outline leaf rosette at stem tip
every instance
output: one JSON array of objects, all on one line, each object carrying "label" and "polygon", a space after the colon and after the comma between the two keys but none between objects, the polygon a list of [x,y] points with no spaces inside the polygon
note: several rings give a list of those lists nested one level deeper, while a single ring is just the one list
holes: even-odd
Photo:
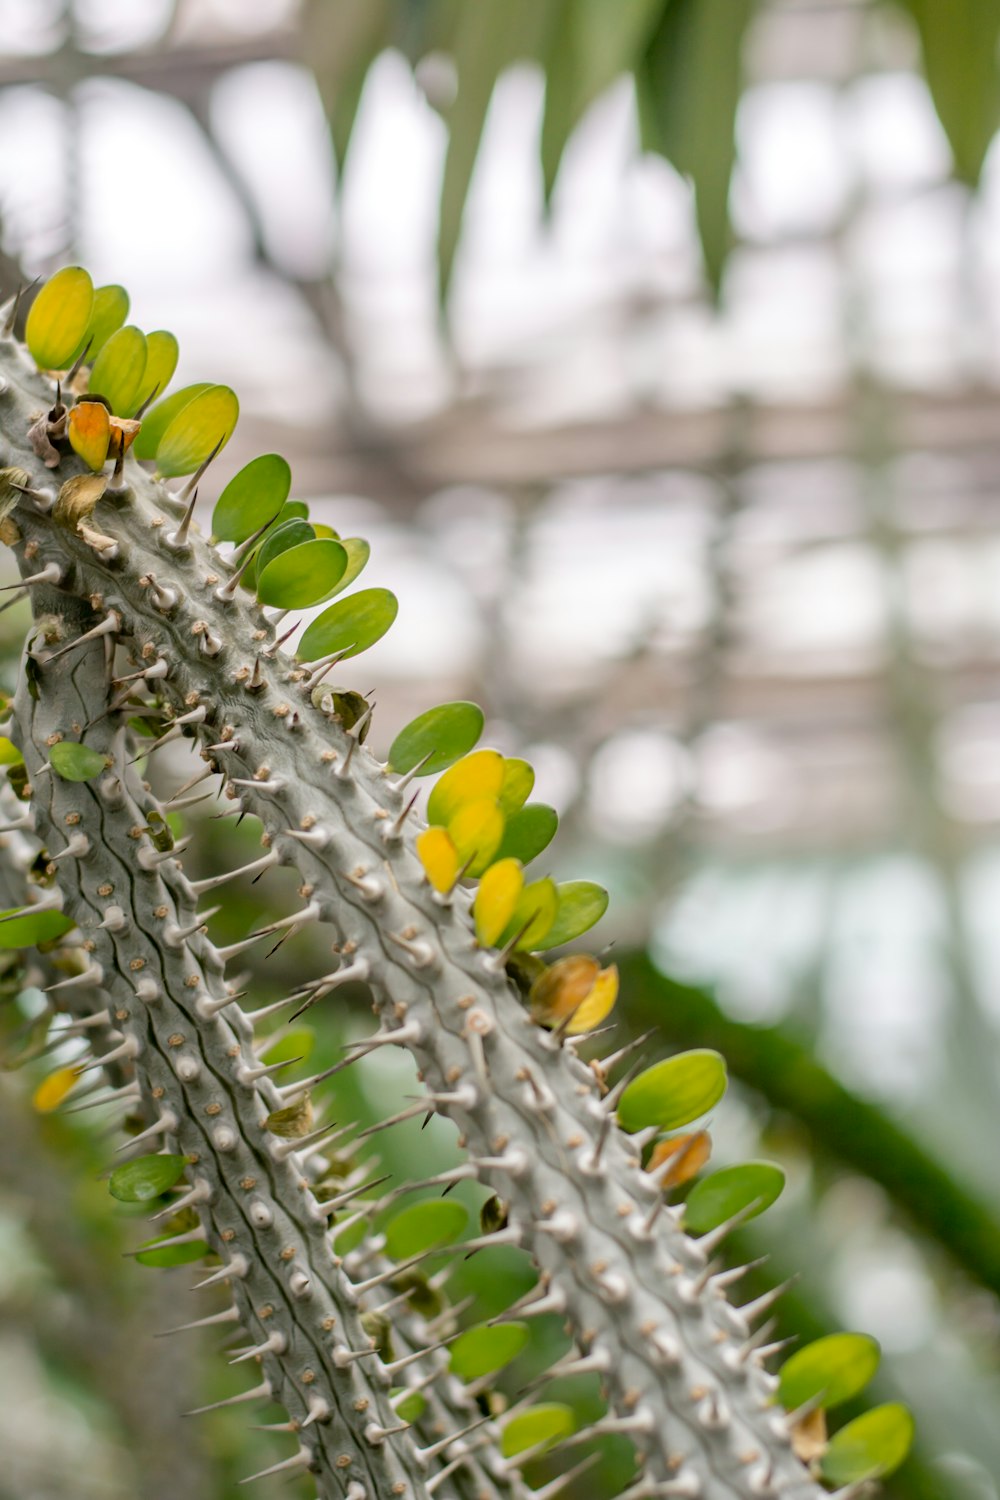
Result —
[{"label": "leaf rosette at stem tip", "polygon": [[[527,1253],[540,1280],[496,1326],[516,1326],[537,1311],[557,1313],[573,1343],[550,1374],[599,1373],[609,1411],[585,1430],[588,1437],[630,1437],[642,1459],[637,1492],[748,1500],[773,1471],[775,1485],[810,1500],[820,1493],[781,1435],[757,1335],[758,1302],[739,1312],[712,1266],[726,1233],[776,1196],[776,1175],[757,1162],[695,1181],[688,1200],[704,1229],[695,1241],[665,1195],[705,1163],[708,1119],[726,1093],[726,1066],[719,1053],[702,1047],[644,1067],[630,1042],[601,1059],[578,1053],[579,1037],[601,1026],[615,1000],[618,975],[579,953],[547,962],[538,955],[576,939],[604,914],[606,892],[590,882],[525,877],[559,822],[555,811],[531,800],[535,773],[520,759],[477,747],[484,716],[473,704],[444,705],[417,718],[394,741],[386,767],[361,746],[373,711],[337,671],[338,664],[375,644],[397,617],[395,596],[380,587],[341,597],[308,624],[292,661],[274,638],[271,618],[245,586],[281,610],[337,589],[367,549],[310,522],[302,502],[290,501],[281,464],[261,464],[222,492],[215,532],[237,548],[231,560],[183,527],[164,525],[164,478],[195,474],[226,441],[239,408],[233,393],[215,384],[167,395],[142,422],[157,476],[131,464],[126,502],[115,504],[114,606],[95,618],[93,599],[107,597],[109,566],[98,547],[30,494],[16,491],[15,514],[22,542],[56,562],[64,624],[57,651],[27,657],[15,715],[37,726],[31,760],[40,837],[86,922],[100,981],[113,991],[139,1084],[167,1080],[172,1123],[153,1162],[115,1180],[134,1200],[182,1191],[157,1177],[183,1151],[193,1168],[181,1196],[166,1201],[167,1227],[177,1229],[140,1247],[142,1264],[215,1256],[210,1282],[228,1282],[237,1314],[262,1339],[237,1357],[260,1360],[266,1395],[280,1395],[300,1448],[279,1467],[312,1467],[326,1497],[350,1495],[353,1480],[323,1463],[351,1444],[364,1456],[359,1471],[406,1473],[421,1500],[446,1470],[457,1499],[499,1491],[460,1482],[448,1445],[463,1434],[431,1414],[448,1382],[420,1381],[429,1421],[442,1436],[417,1439],[385,1411],[403,1373],[392,1352],[409,1311],[440,1318],[454,1267],[477,1255]],[[189,735],[221,776],[242,817],[255,815],[263,828],[264,857],[231,872],[260,876],[272,864],[294,865],[303,905],[225,949],[214,949],[194,900],[219,882],[187,881],[165,815],[115,739],[166,715],[165,744]],[[312,923],[328,924],[336,957],[330,971],[278,1003],[293,1020],[342,985],[369,985],[378,1028],[307,1078],[282,1074],[309,1050],[301,1026],[275,1040],[269,1004],[247,1014],[224,983],[224,964],[250,944]],[[346,1142],[320,1125],[326,1085],[385,1046],[412,1054],[422,1089]],[[461,1164],[454,1171],[383,1188],[363,1150],[375,1132],[435,1117],[457,1127]],[[571,1462],[579,1419],[571,1405],[543,1400],[504,1412],[483,1449],[507,1483],[506,1458],[527,1461],[558,1448]],[[514,1360],[519,1336],[462,1328],[453,1366],[446,1318],[437,1343],[417,1347],[489,1404],[491,1373]],[[785,1382],[788,1399],[837,1400],[863,1363],[833,1359],[827,1349],[792,1367]],[[135,872],[136,888],[122,894],[127,933],[92,918],[108,898],[96,894],[107,841],[120,837],[119,865]],[[298,1385],[302,1336],[313,1310],[336,1304],[337,1316],[311,1348],[323,1372],[304,1396]],[[889,1462],[899,1432],[841,1440],[841,1466]],[[428,798],[429,828],[411,817],[410,777],[439,777]],[[483,1194],[482,1234],[474,1239],[453,1183]],[[112,772],[96,789],[78,785],[102,773],[82,752],[115,744]],[[308,1397],[336,1392],[337,1423],[312,1418]],[[83,663],[92,660],[97,688],[69,712]],[[108,686],[116,644],[138,669]],[[261,1302],[281,1311],[278,1324],[256,1328]],[[270,1243],[289,1246],[289,1263],[264,1253]],[[370,1404],[340,1400],[340,1379]],[[761,1465],[740,1458],[750,1439]]]}]

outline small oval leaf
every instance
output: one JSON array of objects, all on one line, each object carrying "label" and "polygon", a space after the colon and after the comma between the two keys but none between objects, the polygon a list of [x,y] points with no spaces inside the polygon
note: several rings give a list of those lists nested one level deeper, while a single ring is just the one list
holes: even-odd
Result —
[{"label": "small oval leaf", "polygon": [[439,827],[431,827],[421,832],[416,838],[416,849],[428,879],[434,888],[441,894],[446,894],[452,890],[459,876],[461,865],[455,845],[447,830]]},{"label": "small oval leaf", "polygon": [[523,758],[505,758],[503,781],[499,795],[501,807],[507,819],[523,807],[534,786],[535,774],[533,767]]},{"label": "small oval leaf", "polygon": [[389,752],[388,763],[390,770],[400,773],[414,771],[417,776],[431,775],[444,770],[472,750],[481,735],[484,724],[484,715],[478,705],[463,700],[436,706],[426,711],[410,722],[396,737]]},{"label": "small oval leaf", "polygon": [[86,330],[67,364],[73,366],[86,350],[86,364],[92,365],[98,353],[111,335],[124,325],[129,311],[130,300],[126,289],[119,285],[107,285],[95,289],[91,314]]},{"label": "small oval leaf", "polygon": [[720,1054],[710,1049],[694,1049],[669,1058],[644,1071],[627,1086],[620,1100],[617,1113],[619,1125],[630,1133],[653,1124],[663,1130],[678,1129],[710,1111],[722,1097],[727,1085],[726,1064]]},{"label": "small oval leaf", "polygon": [[110,1174],[109,1187],[112,1196],[122,1202],[146,1202],[159,1197],[175,1185],[183,1174],[187,1164],[185,1156],[163,1154],[140,1157],[117,1168]]},{"label": "small oval leaf", "polygon": [[161,477],[168,478],[191,474],[218,447],[224,447],[236,425],[239,413],[239,404],[234,392],[225,385],[212,385],[186,403],[166,428],[156,450],[156,468]]},{"label": "small oval leaf", "polygon": [[791,1412],[808,1402],[816,1401],[823,1408],[833,1407],[856,1396],[872,1380],[880,1361],[880,1347],[875,1339],[859,1333],[838,1333],[824,1337],[797,1351],[786,1361],[780,1373],[777,1400]]},{"label": "small oval leaf", "polygon": [[102,402],[82,399],[69,410],[67,430],[70,443],[74,450],[93,472],[98,472],[102,468],[107,459],[111,435],[110,415],[107,408]]},{"label": "small oval leaf", "polygon": [[66,1067],[56,1071],[43,1080],[35,1090],[32,1096],[32,1102],[36,1111],[43,1114],[55,1111],[71,1092],[80,1076],[80,1069],[73,1067]]},{"label": "small oval leaf", "polygon": [[370,556],[370,544],[362,538],[338,538],[330,527],[325,527],[321,530],[317,527],[317,535],[327,534],[339,542],[347,555],[347,563],[343,576],[319,602],[323,603],[341,592],[356,580],[366,565]]},{"label": "small oval leaf", "polygon": [[449,821],[448,830],[456,849],[461,866],[468,877],[477,878],[488,868],[503,837],[504,821],[498,802],[492,798],[482,798],[461,806]]},{"label": "small oval leaf", "polygon": [[603,916],[607,908],[609,899],[607,891],[596,883],[587,881],[572,881],[558,884],[559,902],[555,921],[540,949],[546,950],[571,942],[588,930]]},{"label": "small oval leaf", "polygon": [[460,1237],[467,1227],[468,1215],[463,1205],[451,1199],[429,1199],[410,1206],[393,1218],[385,1228],[386,1254],[392,1259],[402,1261],[453,1242]]},{"label": "small oval leaf", "polygon": [[498,941],[497,946],[502,948],[516,939],[515,951],[529,951],[544,939],[555,918],[558,902],[557,890],[554,882],[549,877],[532,882],[524,887],[509,925]]},{"label": "small oval leaf", "polygon": [[130,416],[144,403],[156,396],[163,396],[175,371],[179,353],[178,341],[170,331],[156,330],[146,336],[147,358],[140,391],[132,404],[132,409],[124,414]]},{"label": "small oval leaf", "polygon": [[211,383],[202,382],[183,387],[155,404],[143,419],[141,429],[135,440],[133,454],[142,461],[155,459],[158,447],[167,429],[176,417],[195,399],[212,388]]},{"label": "small oval leaf", "polygon": [[511,857],[519,859],[522,865],[527,865],[539,855],[550,843],[557,829],[559,820],[556,811],[548,805],[540,803],[529,803],[513,813],[507,820],[503,840],[497,854],[498,859]]},{"label": "small oval leaf", "polygon": [[581,1034],[599,1025],[613,1009],[618,994],[619,978],[616,965],[603,971],[598,960],[588,955],[572,955],[558,961],[539,975],[532,985],[529,996],[533,1018],[540,1024],[549,1027],[564,1026],[567,1034]]},{"label": "small oval leaf", "polygon": [[133,325],[126,325],[110,336],[93,363],[88,387],[89,394],[104,396],[117,416],[130,416],[141,402],[143,395],[143,380],[147,359],[146,339],[141,330]]},{"label": "small oval leaf", "polygon": [[7,951],[41,945],[55,941],[71,930],[75,924],[73,920],[62,912],[52,909],[34,911],[30,908],[14,908],[0,913],[0,950]]},{"label": "small oval leaf", "polygon": [[527,1323],[510,1322],[473,1328],[461,1334],[451,1347],[450,1359],[452,1372],[465,1382],[476,1380],[493,1373],[508,1364],[522,1351],[530,1338]]},{"label": "small oval leaf", "polygon": [[498,799],[503,782],[504,758],[497,750],[481,749],[465,756],[444,773],[431,791],[426,809],[429,823],[447,825],[462,806],[485,798]]},{"label": "small oval leaf", "polygon": [[872,1479],[879,1479],[890,1475],[903,1463],[911,1448],[914,1435],[914,1420],[908,1408],[900,1403],[886,1403],[865,1413],[846,1425],[833,1436],[819,1463],[821,1476],[829,1483],[846,1487]]},{"label": "small oval leaf", "polygon": [[262,542],[256,550],[253,565],[244,576],[244,583],[249,587],[256,587],[256,580],[260,573],[284,552],[316,538],[314,529],[307,520],[296,518],[283,519],[280,515],[278,522],[267,531]]},{"label": "small oval leaf", "polygon": [[49,750],[49,759],[54,770],[63,779],[73,782],[83,782],[91,779],[106,768],[106,757],[99,752],[76,742],[62,741],[51,746]]},{"label": "small oval leaf", "polygon": [[746,1209],[745,1219],[754,1218],[773,1204],[782,1193],[786,1176],[777,1164],[766,1161],[757,1161],[721,1168],[704,1179],[693,1188],[684,1205],[684,1228],[696,1234],[705,1234]]},{"label": "small oval leaf", "polygon": [[523,873],[519,862],[514,859],[506,859],[491,865],[483,874],[474,899],[473,911],[477,940],[483,947],[493,947],[511,923],[524,886]]},{"label": "small oval leaf", "polygon": [[286,609],[307,607],[328,596],[329,592],[346,567],[347,556],[339,541],[312,538],[284,551],[263,569],[258,566],[257,597],[262,604]]},{"label": "small oval leaf", "polygon": [[230,479],[218,499],[212,516],[212,531],[215,539],[241,543],[278,515],[286,501],[291,488],[291,469],[286,459],[276,453],[268,453],[251,460]]},{"label": "small oval leaf", "polygon": [[67,368],[86,331],[93,310],[94,292],[92,281],[87,271],[77,266],[68,266],[55,273],[38,292],[29,310],[26,322],[25,337],[28,349],[41,369],[58,370]]},{"label": "small oval leaf", "polygon": [[313,660],[340,652],[345,659],[366,650],[384,635],[395,621],[399,603],[389,590],[374,587],[349,596],[330,606],[305,630],[296,655],[302,660]]},{"label": "small oval leaf", "polygon": [[558,1403],[547,1403],[537,1405],[517,1414],[506,1423],[501,1436],[501,1450],[505,1458],[511,1458],[530,1449],[541,1452],[573,1433],[575,1425],[573,1412],[568,1406]]}]

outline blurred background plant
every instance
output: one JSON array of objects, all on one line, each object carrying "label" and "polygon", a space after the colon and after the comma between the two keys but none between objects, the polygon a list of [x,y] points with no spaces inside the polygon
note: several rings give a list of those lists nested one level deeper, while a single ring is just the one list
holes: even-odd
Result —
[{"label": "blurred background plant", "polygon": [[[349,684],[379,697],[375,753],[427,703],[472,696],[488,711],[487,743],[529,755],[563,823],[553,870],[602,879],[614,897],[599,932],[623,968],[622,1028],[658,1027],[678,1044],[720,1046],[740,1084],[715,1133],[715,1160],[769,1152],[790,1174],[785,1198],[744,1237],[769,1281],[802,1271],[779,1332],[865,1327],[884,1344],[882,1391],[915,1407],[920,1447],[886,1488],[893,1499],[999,1496],[1000,1177],[995,1158],[1000,884],[998,393],[1000,158],[995,149],[999,0],[253,0],[0,0],[0,291],[72,259],[131,289],[135,317],[180,336],[179,382],[210,378],[236,385],[244,413],[208,502],[239,464],[267,448],[285,453],[316,518],[371,538],[378,579],[402,598],[401,626],[369,653]],[[255,1435],[229,1413],[182,1425],[180,1411],[234,1389],[212,1342],[153,1341],[186,1277],[122,1264],[133,1234],[98,1180],[114,1139],[91,1115],[49,1116],[25,1109],[42,1065],[19,1062],[32,993],[2,1010],[0,1113],[0,1496],[218,1500],[253,1464]],[[281,908],[280,872],[228,899],[212,930],[225,943]],[[449,1136],[402,1127],[379,1146],[387,1172],[449,1154]],[[316,1056],[329,1059],[362,1017],[363,993],[311,1013]],[[317,959],[302,935],[250,971],[263,1002]],[[248,832],[212,818],[209,799],[189,863],[210,874]],[[3,687],[12,687],[25,618],[20,605],[2,615]],[[364,1085],[405,1093],[401,1062],[385,1058]],[[339,1090],[338,1117],[364,1120],[376,1102]],[[615,1453],[579,1493],[614,1493]],[[191,767],[169,751],[154,772],[172,787]],[[507,1373],[511,1392],[532,1377],[536,1348]],[[16,963],[3,982],[24,995]]]}]

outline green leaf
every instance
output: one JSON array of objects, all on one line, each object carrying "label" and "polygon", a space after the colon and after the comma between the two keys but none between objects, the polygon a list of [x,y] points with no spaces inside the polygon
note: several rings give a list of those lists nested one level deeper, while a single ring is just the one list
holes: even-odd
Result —
[{"label": "green leaf", "polygon": [[477,1327],[464,1332],[452,1345],[450,1358],[452,1372],[465,1382],[479,1379],[500,1369],[509,1363],[522,1351],[530,1338],[527,1323],[511,1322],[490,1326]]},{"label": "green leaf", "polygon": [[129,309],[130,299],[124,287],[113,284],[95,288],[91,314],[86,330],[67,364],[74,365],[87,348],[86,361],[90,366],[111,335],[124,325]]},{"label": "green leaf", "polygon": [[282,1029],[259,1048],[259,1057],[267,1056],[268,1065],[297,1060],[304,1060],[311,1054],[317,1035],[311,1027],[303,1026],[289,1031]]},{"label": "green leaf", "polygon": [[239,404],[234,392],[228,386],[212,385],[184,405],[166,429],[156,450],[156,468],[161,477],[168,478],[190,474],[220,445],[224,447],[236,425],[239,413]]},{"label": "green leaf", "polygon": [[[339,188],[349,143],[368,70],[381,51],[393,43],[393,15],[390,0],[339,0],[334,7],[325,0],[308,0],[300,22],[303,28],[303,55],[309,58],[329,120]],[[407,28],[415,18],[407,17]]]},{"label": "green leaf", "polygon": [[149,1248],[138,1252],[134,1258],[138,1264],[160,1268],[169,1268],[191,1263],[201,1259],[210,1252],[207,1243],[196,1241],[183,1244],[157,1248],[157,1241],[149,1241]]},{"label": "green leaf", "polygon": [[572,1434],[575,1429],[574,1415],[570,1407],[559,1403],[546,1403],[534,1406],[516,1415],[508,1421],[503,1430],[501,1441],[501,1450],[504,1456],[510,1458],[530,1449],[540,1452]]},{"label": "green leaf", "polygon": [[278,515],[286,501],[291,487],[291,471],[288,462],[279,454],[271,453],[258,456],[243,467],[230,479],[218,499],[212,516],[212,531],[215,539],[241,543]]},{"label": "green leaf", "polygon": [[147,360],[147,349],[145,335],[135,325],[126,325],[110,336],[94,361],[89,382],[88,394],[105,396],[114,414],[127,417],[138,407],[144,397],[143,381]]},{"label": "green leaf", "polygon": [[519,59],[541,59],[548,51],[548,41],[562,6],[541,4],[539,0],[476,0],[475,4],[458,7],[450,49],[457,73],[457,93],[446,117],[449,131],[441,194],[438,242],[439,288],[442,302],[447,295],[465,204],[486,117],[496,80],[505,69]]},{"label": "green leaf", "polygon": [[158,447],[167,429],[176,417],[197,398],[213,388],[210,383],[198,383],[179,389],[155,404],[143,418],[140,430],[136,436],[132,450],[135,457],[142,460],[155,460]]},{"label": "green leaf", "polygon": [[544,940],[554,921],[558,907],[558,893],[554,882],[549,877],[533,882],[525,886],[517,902],[512,919],[495,945],[502,949],[520,932],[515,951],[529,951],[537,947]]},{"label": "green leaf", "polygon": [[558,826],[559,818],[555,810],[546,804],[538,803],[528,803],[507,818],[503,840],[495,858],[516,858],[525,866],[546,848],[553,838]]},{"label": "green leaf", "polygon": [[410,722],[396,737],[389,752],[388,765],[393,772],[407,773],[423,762],[416,774],[420,776],[433,774],[446,769],[470,751],[478,741],[484,726],[484,714],[477,704],[457,700],[431,708]]},{"label": "green leaf", "polygon": [[173,334],[165,330],[156,330],[146,336],[147,356],[141,391],[127,415],[132,416],[139,406],[150,399],[155,390],[157,396],[163,396],[176,368],[179,351],[178,341]]},{"label": "green leaf", "polygon": [[82,267],[68,266],[55,273],[38,292],[29,310],[26,322],[25,338],[29,350],[40,369],[60,370],[67,368],[86,331],[93,310],[94,292],[90,275]]},{"label": "green leaf", "polygon": [[880,1347],[871,1336],[856,1333],[836,1333],[820,1339],[794,1353],[785,1363],[781,1371],[776,1399],[790,1412],[815,1399],[822,1408],[831,1408],[856,1396],[872,1380],[880,1361]]},{"label": "green leaf", "polygon": [[34,911],[28,907],[10,909],[0,913],[0,950],[13,950],[35,946],[55,941],[73,928],[75,922],[63,913],[53,909]]},{"label": "green leaf", "polygon": [[109,1188],[113,1197],[124,1202],[146,1202],[161,1196],[176,1184],[184,1172],[187,1164],[185,1156],[163,1154],[140,1157],[114,1169],[109,1180]]},{"label": "green leaf", "polygon": [[752,1219],[763,1212],[777,1200],[784,1187],[785,1173],[773,1162],[759,1161],[745,1163],[719,1169],[695,1184],[684,1205],[684,1229],[697,1234],[707,1233],[751,1205],[757,1205],[745,1216]]},{"label": "green leaf", "polygon": [[426,1408],[426,1399],[421,1391],[415,1390],[393,1404],[396,1416],[399,1420],[412,1423],[418,1420]]},{"label": "green leaf", "polygon": [[298,659],[309,661],[339,652],[346,658],[356,655],[370,647],[388,631],[396,617],[399,606],[395,596],[386,589],[374,588],[360,591],[330,606],[304,632],[297,651]]},{"label": "green leaf", "polygon": [[106,767],[106,757],[99,752],[76,742],[62,741],[51,746],[49,750],[49,758],[54,771],[63,779],[73,782],[84,782],[101,773]]},{"label": "green leaf", "polygon": [[883,1478],[894,1472],[904,1461],[911,1449],[914,1433],[914,1420],[908,1408],[900,1403],[888,1403],[870,1410],[846,1425],[833,1436],[826,1451],[820,1459],[820,1471],[824,1480],[838,1486],[848,1486],[865,1480]]},{"label": "green leaf", "polygon": [[978,185],[985,156],[1000,121],[1000,91],[997,66],[997,51],[1000,38],[1000,2],[994,0],[901,0],[902,5],[915,22],[920,36],[924,70],[935,107],[952,152],[956,177],[971,186]]},{"label": "green leaf", "polygon": [[609,899],[607,891],[597,883],[586,881],[574,881],[558,884],[558,906],[555,920],[543,943],[535,944],[541,950],[547,950],[572,941],[591,928],[605,913]]},{"label": "green leaf", "polygon": [[[283,520],[280,515],[278,521],[265,535],[263,540],[257,549],[255,557],[254,586],[256,585],[256,577],[284,552],[315,539],[315,533],[309,521],[297,518]],[[248,582],[250,575],[245,575]]]},{"label": "green leaf", "polygon": [[703,1116],[719,1102],[727,1086],[726,1064],[720,1054],[710,1049],[694,1049],[669,1058],[644,1071],[627,1086],[621,1098],[617,1113],[619,1125],[626,1131],[633,1132],[652,1125],[667,1131],[677,1129]]},{"label": "green leaf", "polygon": [[709,283],[718,295],[731,237],[728,207],[730,182],[735,158],[735,118],[742,85],[742,51],[745,32],[754,11],[755,0],[671,0],[665,5],[637,76],[641,130],[644,149],[658,151],[693,182],[696,216]]},{"label": "green leaf", "polygon": [[309,607],[327,596],[347,566],[347,553],[338,541],[314,538],[284,551],[263,569],[258,566],[257,581],[257,597],[262,604],[284,609]]},{"label": "green leaf", "polygon": [[569,0],[545,63],[546,87],[541,142],[541,156],[546,202],[550,197],[565,146],[589,105],[623,73],[631,72],[647,42],[651,30],[662,9],[664,0],[618,0],[609,5],[606,0]]},{"label": "green leaf", "polygon": [[[281,525],[289,520],[296,519],[309,520],[309,508],[305,502],[297,500],[288,500],[282,507],[277,518],[276,524]],[[340,540],[339,536],[329,527],[329,535],[336,540]]]},{"label": "green leaf", "polygon": [[5,736],[0,736],[0,764],[5,765],[20,764],[23,760],[23,755],[10,739]]},{"label": "green leaf", "polygon": [[317,535],[330,534],[332,538],[338,541],[347,554],[347,564],[343,575],[337,583],[320,602],[324,602],[340,593],[352,583],[362,572],[370,557],[370,544],[363,538],[340,538],[329,528],[317,528]]},{"label": "green leaf", "polygon": [[397,1214],[385,1228],[386,1254],[394,1260],[407,1260],[428,1250],[449,1244],[460,1237],[467,1227],[468,1215],[462,1204],[450,1199],[435,1198],[414,1204]]},{"label": "green leaf", "polygon": [[504,759],[503,778],[499,798],[501,808],[506,818],[510,818],[523,807],[534,786],[535,774],[533,767],[525,760],[517,757]]}]

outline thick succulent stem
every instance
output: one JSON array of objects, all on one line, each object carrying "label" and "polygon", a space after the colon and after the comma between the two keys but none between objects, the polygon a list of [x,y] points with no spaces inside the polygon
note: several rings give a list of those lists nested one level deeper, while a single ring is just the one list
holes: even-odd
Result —
[{"label": "thick succulent stem", "polygon": [[[712,1248],[685,1235],[615,1116],[594,1072],[530,1020],[497,955],[476,946],[462,890],[444,901],[431,889],[414,849],[415,820],[405,816],[403,794],[362,745],[312,707],[308,675],[273,648],[268,619],[224,585],[224,561],[192,534],[181,550],[169,547],[170,513],[163,488],[129,462],[126,486],[98,506],[100,533],[61,526],[51,507],[26,495],[13,512],[16,551],[25,577],[44,573],[66,618],[66,641],[57,653],[37,653],[33,674],[67,676],[66,662],[102,663],[115,639],[158,673],[158,691],[229,781],[227,792],[264,825],[264,847],[303,876],[303,920],[320,919],[335,936],[336,967],[314,993],[319,998],[349,976],[367,979],[379,1008],[379,1039],[405,1046],[418,1062],[432,1109],[454,1121],[479,1180],[509,1206],[506,1240],[527,1250],[539,1269],[550,1306],[563,1314],[590,1369],[600,1370],[612,1411],[594,1430],[631,1434],[642,1461],[632,1498],[673,1495],[732,1500],[779,1494],[809,1500],[823,1493],[792,1451],[789,1423],[773,1404],[774,1382],[759,1363],[746,1314],[730,1304],[709,1260]],[[137,1044],[136,1062],[178,1118],[177,1139],[194,1162],[211,1220],[210,1241],[227,1257],[243,1256],[231,1283],[240,1313],[259,1336],[265,1377],[297,1421],[309,1414],[303,1370],[320,1373],[339,1416],[336,1441],[313,1425],[301,1441],[312,1467],[332,1479],[324,1494],[424,1494],[424,1475],[408,1433],[367,1441],[350,1414],[363,1399],[381,1433],[391,1427],[382,1382],[339,1360],[365,1346],[354,1308],[376,1278],[356,1255],[338,1262],[290,1165],[262,1158],[261,1102],[271,1085],[240,1081],[252,1030],[235,1002],[223,1008],[222,963],[202,933],[177,938],[196,918],[176,866],[125,861],[109,842],[102,793],[48,776],[38,792],[55,828],[77,813],[88,847],[63,864],[72,906],[96,919],[110,884],[128,912],[132,936],[102,935],[105,974],[119,967],[129,992],[118,1019]],[[2,427],[36,484],[50,480],[19,437],[46,391],[7,357]],[[28,756],[54,732],[85,724],[86,694],[72,713],[60,690],[33,697],[25,685],[18,698]],[[360,1477],[356,1491],[334,1489],[341,1452]],[[117,748],[110,797],[131,797]],[[268,1343],[277,1318],[279,1310],[285,1346]],[[95,649],[71,644],[89,624]],[[291,1280],[299,1272],[312,1293],[304,1302]],[[266,1224],[259,1209],[262,1172],[267,1178]],[[138,995],[135,959],[152,986]]]},{"label": "thick succulent stem", "polygon": [[[71,727],[77,734],[107,696],[106,646],[98,640],[52,663],[32,695],[24,672],[15,701],[15,729],[32,783],[37,830],[51,854],[59,854],[82,829],[88,844],[60,866],[62,889],[84,935],[84,946],[117,1028],[110,1051],[135,1070],[143,1100],[160,1126],[154,1141],[172,1143],[189,1161],[189,1201],[198,1211],[205,1240],[223,1262],[212,1280],[225,1280],[260,1369],[259,1395],[280,1401],[301,1433],[297,1457],[315,1476],[322,1496],[342,1496],[361,1484],[365,1494],[425,1496],[427,1471],[414,1438],[400,1433],[390,1446],[380,1434],[399,1425],[387,1395],[388,1382],[378,1361],[337,1362],[337,1349],[366,1350],[360,1301],[332,1255],[326,1216],[319,1212],[298,1158],[267,1130],[267,1115],[282,1102],[268,1078],[256,1078],[251,1029],[224,982],[222,960],[193,917],[194,900],[176,859],[149,842],[152,814],[163,814],[127,762],[125,733],[105,714],[89,729],[87,744],[107,757],[108,769],[96,784],[70,782],[43,770],[51,745]],[[495,1497],[502,1491],[477,1466],[471,1481],[457,1471],[446,1494]],[[89,606],[73,599],[64,603],[63,622],[80,634],[93,624]],[[434,1413],[458,1430],[471,1416],[447,1406]]]}]

